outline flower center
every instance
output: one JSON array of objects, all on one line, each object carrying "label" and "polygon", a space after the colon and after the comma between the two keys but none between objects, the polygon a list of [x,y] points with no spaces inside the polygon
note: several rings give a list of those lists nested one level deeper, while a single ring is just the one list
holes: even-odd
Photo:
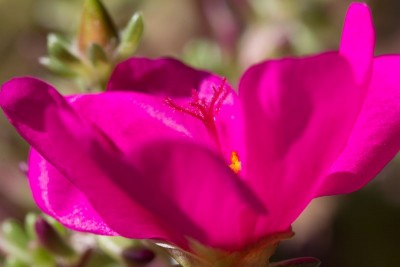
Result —
[{"label": "flower center", "polygon": [[[208,132],[213,138],[215,141],[217,146],[222,154],[222,147],[218,133],[216,123],[216,118],[221,108],[223,103],[226,99],[230,92],[230,91],[226,86],[226,79],[224,78],[221,83],[218,87],[212,85],[213,94],[209,99],[204,97],[200,97],[199,92],[193,88],[192,93],[191,101],[190,101],[187,106],[182,106],[175,103],[171,98],[167,98],[165,101],[169,106],[175,110],[185,113],[194,117],[202,121],[206,128]],[[233,151],[230,158],[231,160],[230,168],[237,174],[241,169],[241,163],[237,152]]]}]

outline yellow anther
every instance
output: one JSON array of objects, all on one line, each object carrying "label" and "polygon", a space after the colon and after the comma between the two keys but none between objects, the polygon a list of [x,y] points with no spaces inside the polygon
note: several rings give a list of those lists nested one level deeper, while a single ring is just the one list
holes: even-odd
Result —
[{"label": "yellow anther", "polygon": [[231,154],[231,164],[229,166],[236,174],[240,172],[241,170],[241,162],[239,158],[238,153],[235,151],[234,150]]}]

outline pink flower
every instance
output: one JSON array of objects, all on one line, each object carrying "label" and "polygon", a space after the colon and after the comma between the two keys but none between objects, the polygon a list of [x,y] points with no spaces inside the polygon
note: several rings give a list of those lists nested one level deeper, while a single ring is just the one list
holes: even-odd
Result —
[{"label": "pink flower", "polygon": [[339,52],[331,52],[309,57],[265,61],[248,69],[241,78],[238,96],[228,83],[214,74],[192,69],[173,59],[131,59],[119,65],[114,72],[105,93],[80,95],[63,97],[51,86],[34,78],[16,78],[4,84],[0,93],[0,104],[11,122],[32,147],[29,159],[29,180],[34,198],[41,209],[67,226],[77,230],[109,235],[119,235],[131,238],[157,238],[187,248],[189,238],[209,246],[231,251],[240,250],[274,233],[286,231],[312,199],[320,196],[348,193],[363,187],[398,153],[400,141],[400,57],[396,55],[373,57],[374,36],[370,13],[365,4],[352,4],[348,12]]}]

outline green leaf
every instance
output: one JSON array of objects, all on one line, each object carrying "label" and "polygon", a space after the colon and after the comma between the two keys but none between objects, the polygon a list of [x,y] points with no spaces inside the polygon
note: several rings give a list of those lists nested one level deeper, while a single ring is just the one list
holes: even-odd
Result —
[{"label": "green leaf", "polygon": [[305,258],[299,258],[287,260],[279,262],[272,263],[270,266],[271,267],[319,267],[321,264],[320,260],[319,260],[315,258],[307,257],[303,257]]},{"label": "green leaf", "polygon": [[111,257],[117,260],[122,260],[121,256],[124,249],[131,246],[140,246],[140,241],[132,239],[129,239],[117,236],[111,236],[113,237],[105,236],[98,236],[96,237],[99,248],[105,253]]},{"label": "green leaf", "polygon": [[56,266],[55,258],[47,251],[43,248],[41,247],[37,247],[32,253],[34,266],[47,267],[52,267]]},{"label": "green leaf", "polygon": [[80,64],[81,62],[79,58],[71,53],[69,49],[68,48],[69,44],[60,36],[55,34],[49,34],[47,37],[47,44],[49,55],[54,58],[67,64]]},{"label": "green leaf", "polygon": [[126,27],[122,33],[121,38],[121,42],[117,49],[117,54],[120,59],[125,59],[132,55],[136,50],[140,42],[144,29],[143,17],[142,17],[141,13],[135,13],[130,20]]},{"label": "green leaf", "polygon": [[24,230],[19,223],[11,219],[10,220],[6,220],[2,225],[2,231],[4,235],[5,238],[11,243],[23,249],[27,248],[28,240],[29,242],[28,237]]},{"label": "green leaf", "polygon": [[13,266],[13,265],[17,266],[23,264],[21,263],[27,264],[30,262],[31,258],[27,250],[28,246],[28,237],[24,231],[24,230],[16,221],[12,220],[7,220],[1,224],[1,228],[3,235],[2,233],[3,238],[0,238],[0,250],[5,252],[8,257],[10,262],[8,266]]},{"label": "green leaf", "polygon": [[43,57],[39,59],[40,64],[41,64],[46,67],[51,71],[61,76],[73,78],[79,76],[79,73],[74,70],[74,69],[67,65],[57,59],[49,57]]},{"label": "green leaf", "polygon": [[7,258],[4,264],[4,267],[28,267],[28,265],[22,261],[20,261],[20,260],[12,256]]},{"label": "green leaf", "polygon": [[34,213],[28,213],[25,217],[25,230],[27,235],[30,240],[38,238],[37,237],[34,229],[34,225],[37,219],[38,215]]},{"label": "green leaf", "polygon": [[[82,254],[80,260],[74,266],[95,267],[104,267],[112,265],[110,264],[115,264],[115,261],[114,261],[107,255],[98,250],[88,250]],[[123,267],[121,266],[123,265],[119,264],[115,266],[118,266]]]}]

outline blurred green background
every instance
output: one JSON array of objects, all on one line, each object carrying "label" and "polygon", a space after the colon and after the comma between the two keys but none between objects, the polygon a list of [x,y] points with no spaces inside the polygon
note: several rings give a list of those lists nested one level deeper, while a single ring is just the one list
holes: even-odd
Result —
[{"label": "blurred green background", "polygon": [[[338,48],[345,11],[351,1],[321,0],[127,0],[103,0],[117,25],[124,26],[134,11],[142,11],[146,28],[137,55],[152,57],[169,55],[180,58],[195,66],[216,71],[235,83],[244,69],[254,63],[265,59],[286,56],[299,56]],[[294,229],[297,234],[293,239],[282,244],[275,258],[280,259],[302,256],[313,256],[322,259],[324,267],[353,267],[400,266],[400,178],[400,163],[395,160],[372,183],[362,190],[351,195],[326,198],[315,200],[294,225]],[[44,78],[63,90],[70,91],[76,86],[71,82],[54,76],[38,63],[38,58],[46,54],[46,35],[50,32],[61,33],[72,39],[78,26],[82,0],[0,0],[0,83],[4,82],[14,76],[28,75]],[[0,113],[0,221],[10,217],[22,219],[27,212],[35,209],[23,170],[28,147]],[[400,53],[400,0],[372,0],[367,2],[372,9],[377,33],[377,54]]]}]

